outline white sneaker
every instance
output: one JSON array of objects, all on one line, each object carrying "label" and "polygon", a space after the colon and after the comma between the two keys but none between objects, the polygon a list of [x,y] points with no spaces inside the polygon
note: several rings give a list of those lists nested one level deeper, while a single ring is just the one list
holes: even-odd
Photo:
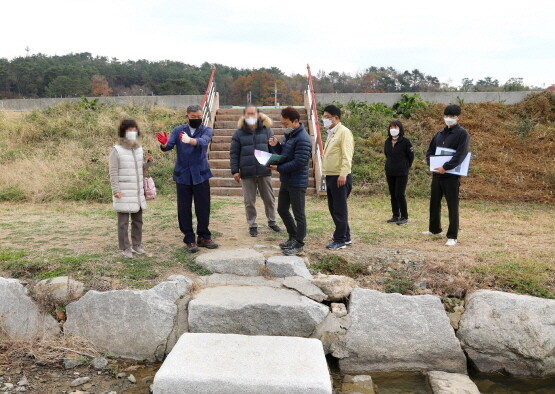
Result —
[{"label": "white sneaker", "polygon": [[146,253],[144,249],[140,246],[135,246],[132,248],[132,252],[138,254],[144,254]]},{"label": "white sneaker", "polygon": [[442,235],[443,233],[444,232],[437,233],[433,233],[429,231],[425,231],[421,233],[424,235],[431,235],[429,236],[436,235]]},{"label": "white sneaker", "polygon": [[448,239],[445,245],[448,246],[455,246],[457,243],[457,239]]},{"label": "white sneaker", "polygon": [[133,253],[131,248],[127,248],[129,249],[126,249],[122,251],[122,255],[127,258],[133,258]]}]

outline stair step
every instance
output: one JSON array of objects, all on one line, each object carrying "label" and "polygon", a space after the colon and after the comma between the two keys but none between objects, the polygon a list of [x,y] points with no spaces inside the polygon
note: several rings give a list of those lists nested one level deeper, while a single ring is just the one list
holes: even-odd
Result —
[{"label": "stair step", "polygon": [[[235,128],[214,128],[213,133],[213,135],[223,135],[232,136],[233,134],[237,129]],[[272,130],[273,131],[275,135],[283,135],[283,129],[280,127],[273,127]]]},{"label": "stair step", "polygon": [[[243,196],[242,188],[238,187],[233,188],[229,187],[211,187],[211,195],[224,196]],[[308,195],[315,195],[317,190],[313,187],[308,187],[306,193]],[[277,197],[279,193],[279,188],[274,188],[274,195]]]},{"label": "stair step", "polygon": [[[236,108],[230,109],[220,108],[222,109],[218,109],[217,114],[224,115],[238,115],[236,114],[242,115],[243,113],[243,108]],[[286,106],[279,108],[261,108],[260,111],[268,115],[273,114],[275,114],[280,115],[282,110]],[[307,113],[306,108],[302,107],[296,107],[300,114],[302,115]]]},{"label": "stair step", "polygon": [[[243,116],[242,112],[241,114],[233,115],[227,114],[221,115],[217,114],[215,118],[216,121],[233,121],[236,123]],[[280,122],[281,116],[282,115],[268,114],[264,113],[275,123]],[[308,116],[301,116],[301,122],[305,122],[308,120]]]},{"label": "stair step", "polygon": [[[241,185],[236,182],[232,177],[227,178],[221,177],[211,177],[210,180],[210,185],[214,187],[220,187],[237,188],[241,189]],[[275,177],[276,178],[272,177],[272,186],[275,188],[280,188],[280,183],[279,178]],[[315,183],[314,178],[309,178],[309,187],[314,187]]]},{"label": "stair step", "polygon": [[[213,159],[214,160],[218,161],[217,165],[225,165],[225,167],[215,167],[210,164],[211,168],[219,168],[230,169],[230,165],[229,161],[230,157],[229,150],[225,150],[223,151],[210,151],[209,154],[209,164],[210,162],[211,164]],[[313,167],[313,163],[312,158],[309,162],[309,167],[312,171]],[[225,162],[228,164],[222,163],[220,164],[219,161]]]}]

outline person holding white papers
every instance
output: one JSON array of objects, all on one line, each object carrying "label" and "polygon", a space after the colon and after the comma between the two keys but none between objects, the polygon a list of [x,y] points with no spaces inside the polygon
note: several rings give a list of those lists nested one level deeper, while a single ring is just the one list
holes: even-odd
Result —
[{"label": "person holding white papers", "polygon": [[269,151],[268,141],[274,134],[271,128],[272,120],[266,115],[259,112],[255,106],[249,104],[244,111],[244,116],[238,120],[238,128],[233,134],[230,149],[230,168],[235,181],[242,185],[246,217],[250,236],[254,237],[258,236],[257,213],[255,205],[256,201],[257,189],[263,201],[269,228],[276,232],[282,231],[276,223],[275,204],[275,198],[272,186],[271,171],[268,167],[261,165],[255,155],[255,150],[264,153]]},{"label": "person holding white papers", "polygon": [[442,234],[441,219],[441,201],[445,195],[449,213],[449,227],[447,233],[447,246],[453,246],[457,244],[459,225],[459,197],[460,175],[451,174],[446,172],[455,169],[467,158],[469,143],[469,133],[458,124],[461,112],[461,108],[457,105],[448,105],[444,111],[444,120],[446,127],[435,134],[430,143],[425,156],[429,165],[432,156],[452,156],[441,167],[433,168],[433,173],[431,185],[429,225],[429,230],[423,233],[429,235]]}]

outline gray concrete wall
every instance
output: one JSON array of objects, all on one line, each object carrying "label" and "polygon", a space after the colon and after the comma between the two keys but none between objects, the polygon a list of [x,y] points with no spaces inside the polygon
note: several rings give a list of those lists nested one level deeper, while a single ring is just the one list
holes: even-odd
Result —
[{"label": "gray concrete wall", "polygon": [[[175,109],[181,109],[194,104],[200,105],[204,95],[170,95],[168,96],[126,96],[104,97],[98,97],[99,103],[111,103],[121,105],[135,105],[148,107],[155,106],[160,106],[169,107]],[[76,103],[81,101],[81,98],[44,98],[40,99],[18,99],[0,100],[0,110],[17,111],[30,111],[36,109],[47,108],[58,104],[62,102],[72,102]],[[89,101],[95,99],[94,97],[88,97]]]},{"label": "gray concrete wall", "polygon": [[[534,92],[526,91],[520,91],[516,92],[417,92],[424,100],[436,103],[447,104],[457,104],[458,98],[463,99],[465,103],[494,102],[503,102],[506,104],[513,104],[521,101],[529,94]],[[319,105],[328,104],[335,102],[346,104],[351,101],[360,101],[370,103],[376,103],[380,102],[385,104],[391,106],[400,99],[402,93],[316,93],[316,99]],[[411,95],[415,93],[407,93]]]}]

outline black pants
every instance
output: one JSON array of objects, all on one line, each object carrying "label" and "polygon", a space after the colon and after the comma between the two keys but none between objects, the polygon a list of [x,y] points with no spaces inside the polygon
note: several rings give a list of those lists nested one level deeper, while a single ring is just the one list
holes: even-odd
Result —
[{"label": "black pants", "polygon": [[[302,245],[304,245],[304,239],[306,235],[306,227],[307,229],[305,210],[305,204],[306,188],[296,187],[292,187],[287,185],[281,184],[278,196],[278,206],[277,210],[287,230],[290,239],[295,239]],[[290,207],[292,208],[294,219],[290,212]]]},{"label": "black pants", "polygon": [[346,182],[344,186],[340,187],[337,186],[337,180],[339,176],[336,175],[326,176],[326,186],[329,211],[335,224],[335,230],[333,236],[333,240],[336,242],[344,242],[351,239],[349,223],[348,222],[348,210],[347,201],[352,189],[352,175],[348,174],[346,178]]},{"label": "black pants", "polygon": [[390,194],[391,198],[391,204],[393,216],[408,219],[408,212],[407,203],[405,195],[406,188],[408,181],[408,176],[386,176]]},{"label": "black pants", "polygon": [[198,239],[211,239],[211,233],[209,229],[210,203],[210,187],[209,180],[196,185],[186,185],[177,183],[177,203],[179,227],[184,236],[183,243],[195,243],[195,234],[193,230],[192,217],[192,203],[194,202],[197,221],[197,235]]},{"label": "black pants", "polygon": [[430,208],[429,231],[435,234],[442,232],[441,221],[441,202],[444,195],[447,202],[449,216],[449,226],[446,236],[450,239],[457,239],[459,224],[459,198],[460,176],[440,177],[442,176],[433,175],[431,186]]}]

